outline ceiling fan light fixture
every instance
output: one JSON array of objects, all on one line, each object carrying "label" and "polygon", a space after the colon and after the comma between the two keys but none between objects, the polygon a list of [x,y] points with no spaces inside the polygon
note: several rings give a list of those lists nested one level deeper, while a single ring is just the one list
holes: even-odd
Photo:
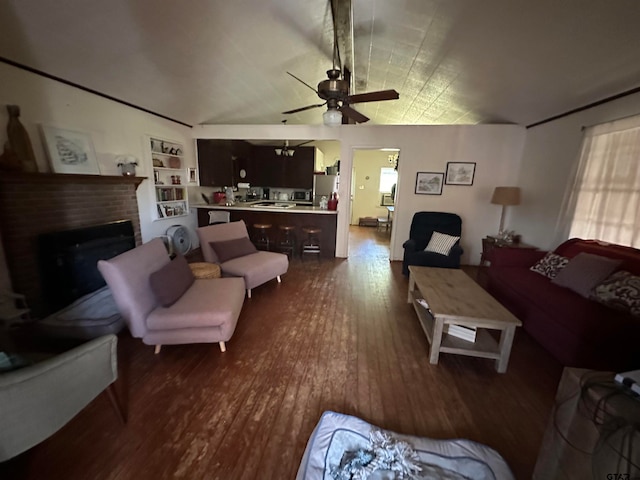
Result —
[{"label": "ceiling fan light fixture", "polygon": [[281,148],[276,148],[275,151],[276,155],[281,156],[283,151]]},{"label": "ceiling fan light fixture", "polygon": [[336,109],[329,109],[323,113],[323,121],[324,125],[329,126],[338,126],[342,124],[342,113]]}]

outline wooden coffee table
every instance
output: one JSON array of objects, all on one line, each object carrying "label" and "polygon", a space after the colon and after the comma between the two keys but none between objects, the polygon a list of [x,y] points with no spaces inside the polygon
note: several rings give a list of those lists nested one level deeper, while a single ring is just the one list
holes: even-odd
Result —
[{"label": "wooden coffee table", "polygon": [[[462,270],[413,266],[409,266],[410,277],[409,281],[408,302],[413,304],[422,327],[430,344],[430,364],[437,364],[441,352],[485,358],[496,359],[496,370],[502,374],[506,371],[516,327],[521,326],[521,322],[466,274]],[[469,342],[444,333],[444,327],[449,324],[477,327],[476,342]],[[489,334],[488,329],[501,330],[499,343]],[[429,311],[419,304],[417,299],[425,299],[429,306]]]}]

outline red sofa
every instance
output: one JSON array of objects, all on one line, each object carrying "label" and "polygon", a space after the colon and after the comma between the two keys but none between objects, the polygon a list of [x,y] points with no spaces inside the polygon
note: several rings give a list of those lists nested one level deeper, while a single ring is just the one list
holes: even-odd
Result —
[{"label": "red sofa", "polygon": [[[491,251],[491,264],[488,270],[488,291],[523,322],[523,329],[565,366],[605,370],[620,371],[640,368],[640,318],[610,308],[551,282],[548,278],[529,269],[548,252],[536,250],[502,248]],[[640,275],[640,250],[628,247],[595,241],[574,238],[566,241],[555,249],[554,253],[570,259],[582,252],[623,260],[617,270],[626,270],[635,275]]]}]

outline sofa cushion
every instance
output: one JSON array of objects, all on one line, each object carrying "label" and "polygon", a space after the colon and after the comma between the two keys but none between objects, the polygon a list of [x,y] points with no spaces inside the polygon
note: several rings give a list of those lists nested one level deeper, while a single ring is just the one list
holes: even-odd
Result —
[{"label": "sofa cushion", "polygon": [[436,231],[434,231],[425,249],[428,252],[432,252],[447,256],[450,252],[453,247],[460,238],[459,236],[453,236]]},{"label": "sofa cushion", "polygon": [[162,309],[156,309],[150,313],[147,319],[148,326],[151,332],[217,327],[229,329],[226,339],[230,338],[236,325],[244,300],[245,295],[244,282],[239,278],[219,278],[217,279],[197,279],[189,289],[170,307]]},{"label": "sofa cushion", "polygon": [[609,258],[618,259],[622,261],[619,269],[628,271],[635,275],[640,275],[640,250],[635,248],[614,244],[612,244],[596,240],[585,240],[577,238],[572,238],[559,245],[553,252],[557,254],[571,259],[581,252],[599,255]]},{"label": "sofa cushion", "polygon": [[578,254],[572,259],[568,263],[556,276],[552,281],[554,284],[568,288],[586,298],[590,296],[592,289],[606,278],[620,265],[621,261],[619,260],[582,252]]},{"label": "sofa cushion", "polygon": [[546,255],[530,268],[530,270],[552,279],[556,277],[557,273],[566,266],[569,261],[569,259],[556,254],[552,252],[548,252]]},{"label": "sofa cushion", "polygon": [[243,237],[234,239],[222,241],[215,241],[209,242],[210,245],[215,252],[220,263],[223,263],[229,260],[257,252],[257,249],[248,237]]},{"label": "sofa cushion", "polygon": [[288,259],[287,255],[275,252],[257,251],[256,253],[249,255],[237,257],[221,264],[222,270],[225,276],[232,276],[243,277],[245,281],[245,288],[251,289],[287,272],[288,268]]},{"label": "sofa cushion", "polygon": [[159,304],[164,307],[169,307],[175,303],[189,288],[193,284],[195,279],[186,259],[182,255],[178,254],[173,260],[151,274],[149,278],[151,288]]},{"label": "sofa cushion", "polygon": [[627,271],[622,270],[614,273],[593,289],[592,298],[597,301],[605,305],[618,310],[631,313],[632,315],[640,317],[640,276],[634,275]]},{"label": "sofa cushion", "polygon": [[[529,331],[531,327],[546,330],[550,338],[558,334],[558,327],[591,343],[599,335],[604,338],[617,329],[620,324],[617,318],[611,315],[611,310],[605,306],[594,301],[589,301],[567,288],[560,288],[549,279],[528,269],[518,268],[497,268],[491,273],[492,293],[507,304],[512,312],[522,320],[524,329]],[[603,326],[603,319],[609,320]]]}]

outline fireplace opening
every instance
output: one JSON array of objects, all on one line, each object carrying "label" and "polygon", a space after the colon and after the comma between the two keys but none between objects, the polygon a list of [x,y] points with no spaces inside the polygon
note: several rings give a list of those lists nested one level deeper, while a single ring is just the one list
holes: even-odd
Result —
[{"label": "fireplace opening", "polygon": [[114,222],[75,229],[42,234],[38,235],[38,264],[40,275],[41,290],[43,295],[45,314],[53,313],[67,306],[79,298],[104,286],[105,282],[97,268],[97,261],[106,260],[135,247],[135,239],[132,221],[122,220]]}]

